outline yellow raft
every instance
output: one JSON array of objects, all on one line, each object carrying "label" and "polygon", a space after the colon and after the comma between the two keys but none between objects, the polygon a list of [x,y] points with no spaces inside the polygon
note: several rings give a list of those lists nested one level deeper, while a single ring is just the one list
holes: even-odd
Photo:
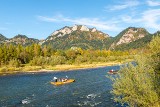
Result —
[{"label": "yellow raft", "polygon": [[58,86],[58,85],[62,85],[74,82],[76,81],[73,79],[69,79],[63,82],[61,81],[53,82],[49,82],[52,84]]}]

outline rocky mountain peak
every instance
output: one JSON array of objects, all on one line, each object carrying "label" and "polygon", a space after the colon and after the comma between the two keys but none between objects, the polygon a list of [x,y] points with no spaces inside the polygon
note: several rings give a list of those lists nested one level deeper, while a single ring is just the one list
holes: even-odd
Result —
[{"label": "rocky mountain peak", "polygon": [[50,35],[55,35],[59,33],[59,31],[55,30],[57,31],[55,31]]},{"label": "rocky mountain peak", "polygon": [[92,32],[96,32],[97,30],[98,29],[94,28],[90,31]]},{"label": "rocky mountain peak", "polygon": [[141,38],[142,38],[147,34],[149,33],[147,32],[146,31],[146,30],[142,28],[139,28],[129,27],[126,31],[122,36],[118,42],[115,44],[118,45],[125,43],[129,43]]},{"label": "rocky mountain peak", "polygon": [[87,26],[83,25],[82,26],[80,30],[83,31],[89,31],[89,28]]},{"label": "rocky mountain peak", "polygon": [[58,31],[62,33],[62,35],[69,34],[73,31],[68,27],[65,27],[62,29]]},{"label": "rocky mountain peak", "polygon": [[[49,44],[49,43],[54,45],[56,49],[60,48],[64,48],[63,49],[67,48],[67,49],[71,47],[76,47],[87,48],[85,49],[90,48],[95,44],[96,47],[104,47],[106,46],[101,44],[103,44],[107,41],[109,40],[109,35],[104,33],[100,31],[95,28],[90,28],[84,25],[75,25],[71,27],[66,27],[68,26],[61,28],[63,29],[57,30],[51,34],[48,38],[45,39],[45,41],[41,42],[42,45]],[[96,44],[99,43],[99,46]],[[62,42],[63,44],[63,45],[61,44]],[[66,45],[66,47],[63,46]]]},{"label": "rocky mountain peak", "polygon": [[71,27],[66,26],[61,29],[54,31],[46,40],[46,41],[51,40],[53,40],[58,37],[58,38],[61,37],[65,36],[66,34],[70,34],[75,31],[80,32],[86,32],[86,31],[90,33],[98,32],[95,34],[98,35],[106,35],[106,37],[109,37],[109,35],[97,30],[96,28],[91,28],[93,29],[86,27],[88,26],[82,25],[75,25]]},{"label": "rocky mountain peak", "polygon": [[73,31],[68,27],[67,26],[59,30],[54,31],[51,35],[52,36],[57,35],[57,37],[59,37],[63,36],[67,34],[69,34]]},{"label": "rocky mountain peak", "polygon": [[76,26],[75,24],[72,28],[72,31],[76,31],[78,28],[77,24]]}]

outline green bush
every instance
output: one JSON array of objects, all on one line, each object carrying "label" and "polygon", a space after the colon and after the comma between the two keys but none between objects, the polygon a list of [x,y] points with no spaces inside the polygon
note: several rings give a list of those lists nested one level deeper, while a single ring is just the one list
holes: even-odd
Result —
[{"label": "green bush", "polygon": [[0,72],[3,73],[8,71],[7,67],[2,67],[1,69],[0,67]]},{"label": "green bush", "polygon": [[63,56],[52,56],[50,60],[50,65],[54,66],[55,65],[64,64],[66,62],[66,58]]},{"label": "green bush", "polygon": [[88,59],[86,57],[82,56],[77,56],[76,60],[75,58],[75,62],[76,64],[80,64],[86,62],[87,62]]},{"label": "green bush", "polygon": [[[115,79],[114,80],[113,89],[112,93],[115,95],[114,100],[122,103],[126,103],[130,105],[130,106],[147,107],[148,107],[155,102],[158,101],[158,96],[156,92],[156,90],[154,90],[154,82],[152,78],[156,77],[155,76],[152,69],[148,69],[144,68],[148,65],[137,63],[140,65],[135,66],[130,64],[130,65],[123,68],[119,71],[119,77]],[[147,73],[146,71],[147,69]]]},{"label": "green bush", "polygon": [[160,71],[159,66],[160,68],[160,47],[159,49],[160,41],[160,37],[154,37],[150,44],[151,55],[147,55],[143,56],[144,55],[138,56],[137,56],[135,60],[137,64],[136,66],[130,64],[122,68],[121,69],[119,72],[117,77],[113,78],[111,78],[113,82],[113,88],[112,92],[114,95],[114,100],[123,104],[126,103],[130,106],[133,107],[159,107],[160,105],[160,74],[159,76]]},{"label": "green bush", "polygon": [[45,64],[45,58],[43,57],[34,57],[33,60],[30,61],[30,65],[37,66],[41,66]]},{"label": "green bush", "polygon": [[16,59],[11,59],[13,60],[10,60],[8,65],[11,67],[20,67],[21,66],[21,62],[20,61]]}]

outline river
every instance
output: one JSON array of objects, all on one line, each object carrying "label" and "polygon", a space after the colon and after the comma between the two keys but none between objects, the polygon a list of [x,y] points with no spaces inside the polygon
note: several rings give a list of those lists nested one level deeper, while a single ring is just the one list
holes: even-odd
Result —
[{"label": "river", "polygon": [[[112,88],[112,84],[111,80],[106,77],[107,73],[110,69],[116,69],[116,70],[120,68],[119,66],[111,66],[107,67],[104,67],[88,69],[79,70],[75,70],[64,72],[59,72],[31,73],[2,76],[0,78],[0,107],[115,107],[120,106],[112,100],[113,96],[110,92]],[[73,83],[67,84],[60,86],[55,86],[50,84],[50,82],[53,78],[55,76],[59,78],[66,77],[66,75],[70,78],[77,80]]]}]

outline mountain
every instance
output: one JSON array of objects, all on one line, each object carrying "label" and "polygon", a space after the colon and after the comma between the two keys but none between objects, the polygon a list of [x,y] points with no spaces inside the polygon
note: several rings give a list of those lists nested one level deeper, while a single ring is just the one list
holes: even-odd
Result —
[{"label": "mountain", "polygon": [[0,35],[0,42],[3,41],[7,40],[7,38],[1,34]]},{"label": "mountain", "polygon": [[11,43],[16,45],[17,44],[21,44],[24,46],[29,45],[33,43],[38,43],[43,46],[45,45],[50,46],[54,49],[60,49],[64,50],[76,47],[79,47],[83,49],[97,49],[124,50],[134,49],[138,48],[142,48],[146,46],[152,39],[153,35],[160,35],[160,31],[155,32],[157,33],[151,34],[147,31],[147,30],[143,28],[129,27],[125,29],[116,36],[115,37],[111,37],[107,34],[100,31],[95,28],[88,28],[87,26],[83,25],[75,25],[71,27],[67,26],[55,31],[49,36],[46,39],[42,40],[35,39],[31,38],[26,37],[28,36],[18,34],[14,37],[9,39],[4,36],[1,33],[0,36],[0,43],[7,43],[7,44]]},{"label": "mountain", "polygon": [[111,44],[110,49],[120,50],[124,50],[128,49],[126,50],[133,48],[138,48],[143,47],[151,40],[152,36],[147,30],[143,28],[129,27],[128,28],[119,33],[114,39],[113,37],[113,43]]},{"label": "mountain", "polygon": [[75,25],[72,27],[65,26],[64,28],[57,30],[50,35],[43,43],[42,45],[46,45],[50,44],[55,49],[69,49],[73,47],[81,47],[83,49],[104,49],[108,48],[106,44],[107,44],[110,39],[109,35],[104,33],[100,31],[95,28],[88,28],[87,26],[83,25]]},{"label": "mountain", "polygon": [[29,45],[33,43],[39,43],[39,40],[37,39],[29,38],[25,35],[21,35],[19,34],[14,37],[9,39],[3,36],[1,37],[1,34],[0,37],[1,38],[3,38],[1,39],[0,40],[1,43],[4,43],[11,44],[9,43],[17,45],[18,44],[22,44],[24,46]]},{"label": "mountain", "polygon": [[29,38],[25,35],[21,35],[19,34],[9,40],[9,42],[17,44],[28,45],[32,44],[33,43],[37,43],[40,41],[37,39]]}]

